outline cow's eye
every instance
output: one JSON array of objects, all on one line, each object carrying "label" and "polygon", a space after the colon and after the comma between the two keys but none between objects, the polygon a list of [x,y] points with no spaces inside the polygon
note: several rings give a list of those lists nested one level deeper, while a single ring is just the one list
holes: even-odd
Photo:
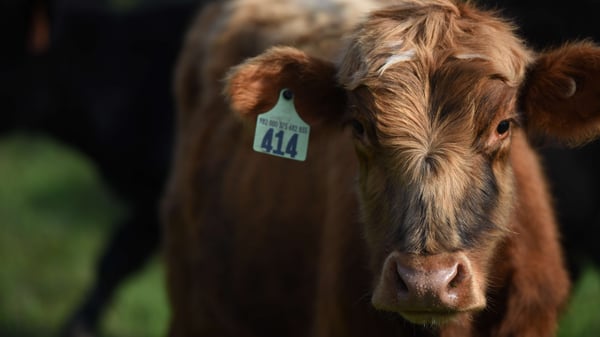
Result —
[{"label": "cow's eye", "polygon": [[499,135],[503,135],[510,130],[510,120],[502,120],[498,125],[496,129],[496,130]]},{"label": "cow's eye", "polygon": [[362,123],[355,119],[353,119],[349,121],[350,126],[351,125],[355,136],[363,136],[365,131],[365,129]]}]

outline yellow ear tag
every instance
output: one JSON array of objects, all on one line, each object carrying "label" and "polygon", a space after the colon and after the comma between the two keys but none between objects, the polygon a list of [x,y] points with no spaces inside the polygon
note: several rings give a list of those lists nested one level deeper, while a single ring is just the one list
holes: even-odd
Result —
[{"label": "yellow ear tag", "polygon": [[253,149],[258,152],[294,160],[303,161],[306,159],[310,130],[310,126],[302,120],[295,110],[293,99],[295,95],[288,89],[283,89],[280,93],[278,102],[271,110],[265,113],[258,115],[254,139]]}]

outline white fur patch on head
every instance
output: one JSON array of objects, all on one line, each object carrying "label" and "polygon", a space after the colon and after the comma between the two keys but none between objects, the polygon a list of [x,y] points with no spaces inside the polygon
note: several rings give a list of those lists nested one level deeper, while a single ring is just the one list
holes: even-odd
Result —
[{"label": "white fur patch on head", "polygon": [[381,66],[379,70],[379,74],[382,74],[391,66],[398,63],[403,62],[409,61],[414,59],[416,53],[414,49],[410,49],[410,50],[403,51],[396,54],[392,55],[387,58],[385,63]]},{"label": "white fur patch on head", "polygon": [[455,58],[465,60],[472,59],[476,59],[489,60],[489,58],[484,55],[476,53],[462,53],[454,55]]}]

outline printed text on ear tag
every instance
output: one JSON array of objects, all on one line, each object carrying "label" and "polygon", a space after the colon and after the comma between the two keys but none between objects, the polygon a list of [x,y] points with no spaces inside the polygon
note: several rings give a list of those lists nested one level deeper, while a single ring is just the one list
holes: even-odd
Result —
[{"label": "printed text on ear tag", "polygon": [[253,148],[255,151],[280,157],[302,161],[306,159],[310,129],[309,125],[300,118],[295,109],[293,93],[288,89],[284,89],[280,92],[278,101],[274,107],[269,111],[257,116],[257,122],[255,132]]}]

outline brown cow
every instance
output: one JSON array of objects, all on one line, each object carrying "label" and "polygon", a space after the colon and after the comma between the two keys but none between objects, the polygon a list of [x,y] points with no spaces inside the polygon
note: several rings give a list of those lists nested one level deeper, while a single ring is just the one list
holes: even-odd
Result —
[{"label": "brown cow", "polygon": [[[371,4],[365,1],[298,2],[241,0],[208,8],[189,35],[180,62],[176,81],[180,112],[178,148],[171,181],[164,205],[169,292],[173,314],[170,334],[178,336],[552,336],[569,289],[551,205],[536,155],[528,143],[529,137],[545,137],[571,144],[583,143],[600,133],[600,48],[586,42],[568,44],[556,50],[535,54],[518,39],[509,23],[471,5],[442,0],[405,1],[371,12],[361,23],[357,23]],[[292,101],[299,115],[312,126],[307,161],[300,162],[252,152],[255,117],[285,100]],[[230,66],[257,54],[228,73],[225,91],[236,117],[220,93],[222,80]]]}]

